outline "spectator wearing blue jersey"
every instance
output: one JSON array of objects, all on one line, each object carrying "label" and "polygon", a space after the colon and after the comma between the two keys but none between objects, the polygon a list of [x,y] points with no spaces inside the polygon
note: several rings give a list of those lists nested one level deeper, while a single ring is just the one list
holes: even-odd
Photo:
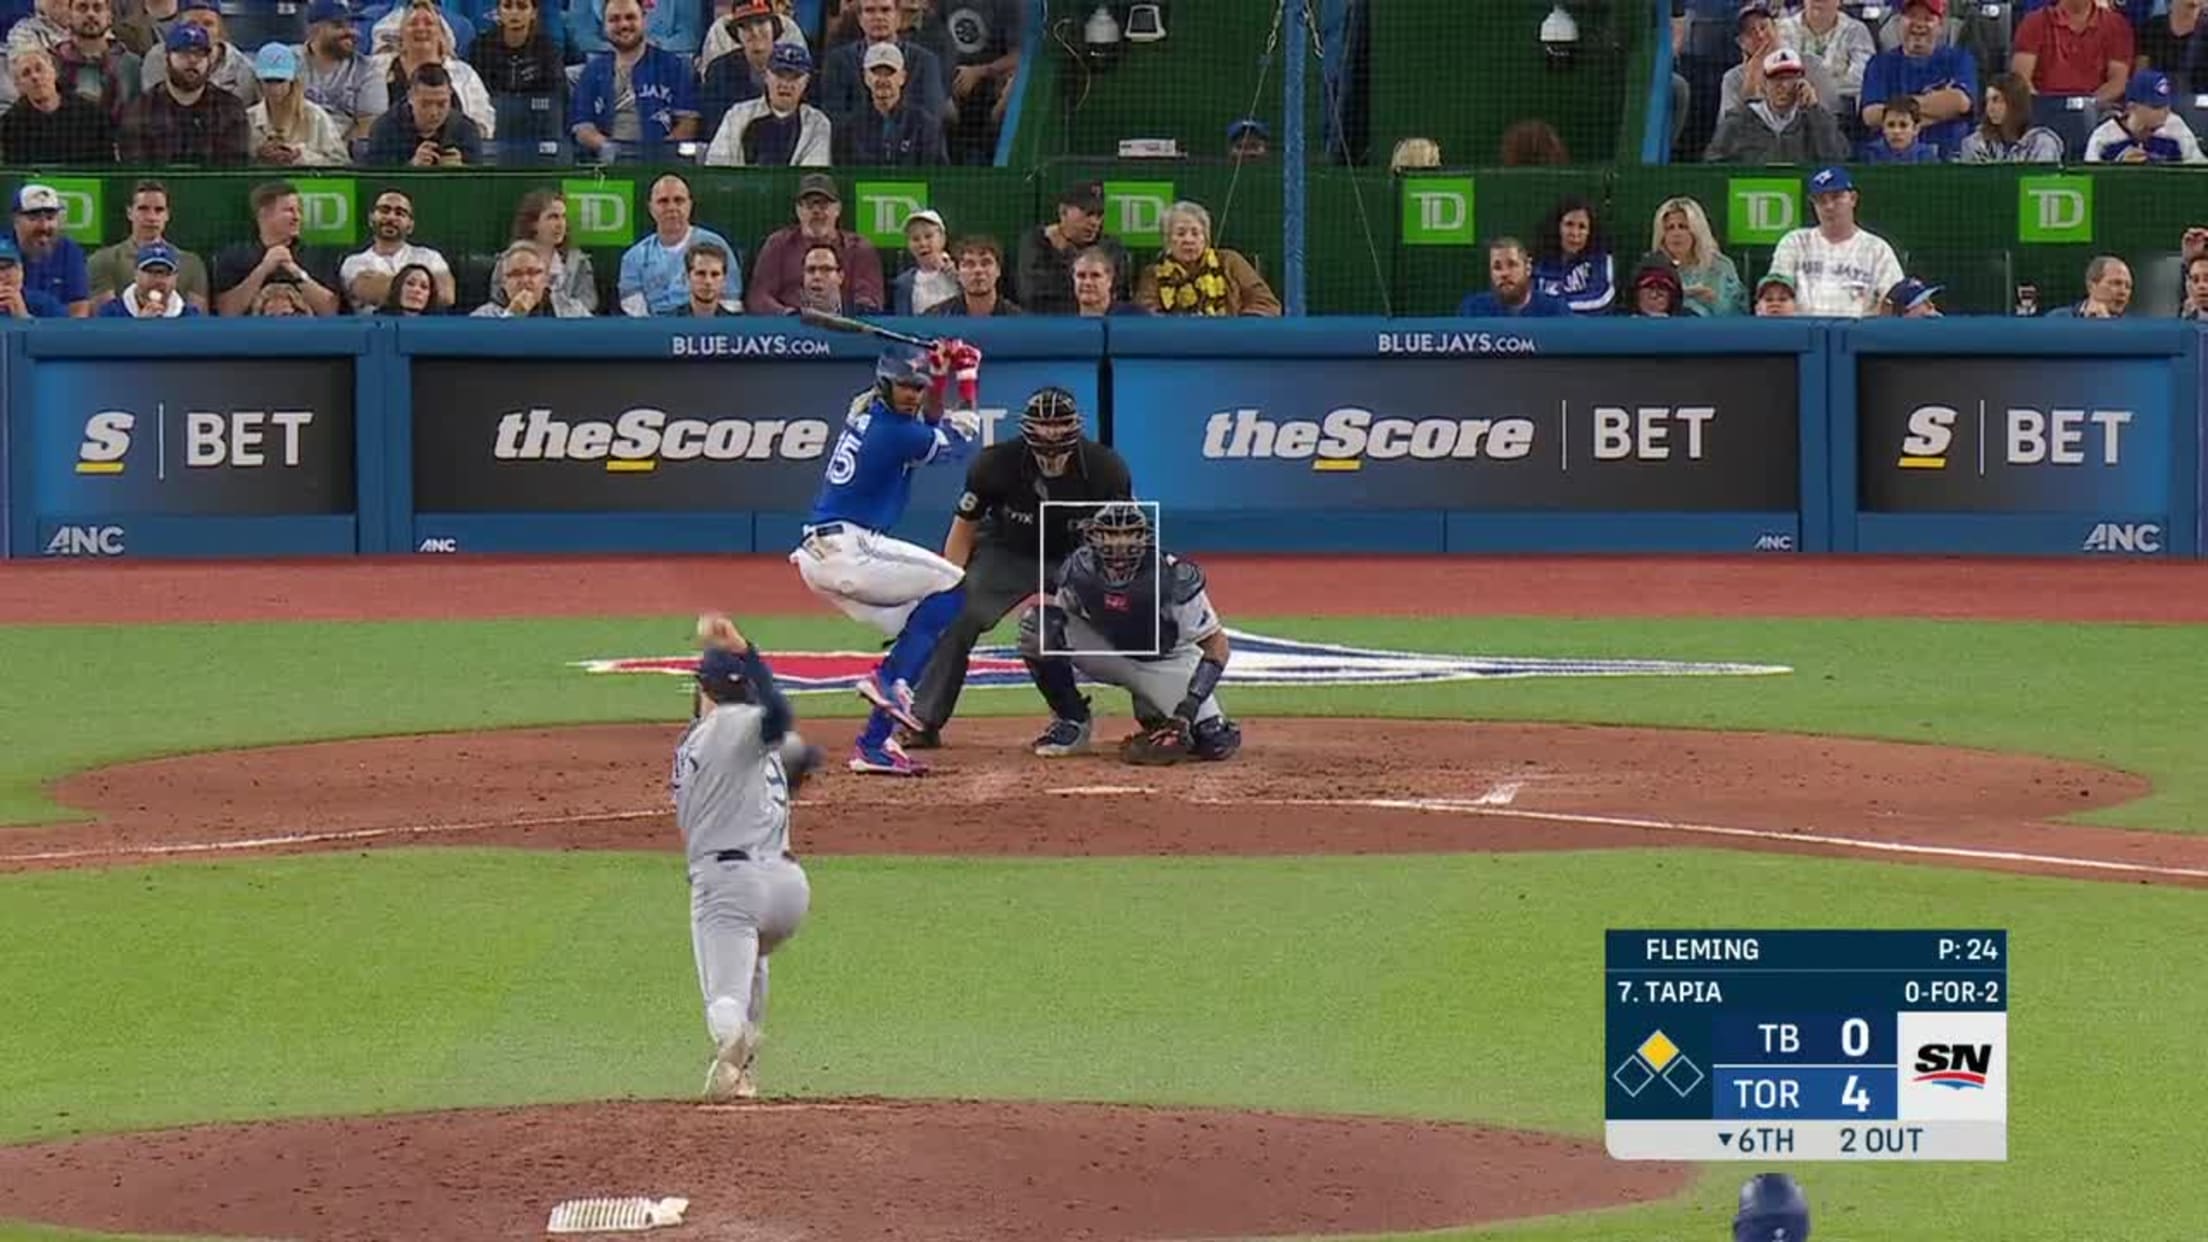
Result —
[{"label": "spectator wearing blue jersey", "polygon": [[0,235],[0,315],[20,319],[62,319],[71,317],[68,307],[46,292],[27,285],[21,253],[12,237]]},{"label": "spectator wearing blue jersey", "polygon": [[13,241],[25,288],[47,295],[64,306],[69,316],[82,318],[91,314],[88,257],[80,245],[62,232],[60,220],[62,205],[58,191],[42,183],[26,183],[17,189],[13,204]]},{"label": "spectator wearing blue jersey", "polygon": [[2088,163],[2208,163],[2191,128],[2171,111],[2173,88],[2168,76],[2159,70],[2147,69],[2134,74],[2127,87],[2124,115],[2104,121],[2088,138],[2084,159]]},{"label": "spectator wearing blue jersey", "polygon": [[685,257],[692,246],[700,242],[713,242],[730,256],[727,271],[728,296],[741,300],[744,280],[734,247],[719,233],[692,224],[693,197],[685,179],[669,173],[652,183],[649,206],[656,230],[635,243],[622,257],[617,284],[621,311],[632,318],[676,314],[690,299]]},{"label": "spectator wearing blue jersey", "polygon": [[1947,0],[1909,0],[1902,10],[1902,47],[1875,55],[1864,71],[1861,120],[1874,131],[1881,130],[1888,101],[1898,95],[1912,95],[1917,101],[1922,140],[1937,150],[1943,159],[1953,155],[1968,135],[1979,89],[1977,62],[1964,50],[1940,41]]},{"label": "spectator wearing blue jersey", "polygon": [[695,140],[699,126],[695,76],[686,57],[648,44],[644,36],[644,14],[639,0],[605,0],[605,34],[611,49],[591,55],[576,83],[571,114],[573,137],[584,154],[600,162],[668,159],[676,156],[675,145]]},{"label": "spectator wearing blue jersey", "polygon": [[1920,139],[1920,118],[1918,101],[1911,95],[1898,95],[1886,102],[1878,136],[1865,141],[1858,158],[1865,163],[1937,163],[1943,161],[1939,151]]},{"label": "spectator wearing blue jersey", "polygon": [[1559,202],[1544,221],[1533,252],[1533,280],[1538,291],[1563,303],[1572,314],[1602,314],[1608,312],[1615,301],[1615,265],[1592,204],[1582,197],[1570,196]]},{"label": "spectator wearing blue jersey", "polygon": [[1534,282],[1529,254],[1524,244],[1514,237],[1500,237],[1488,244],[1489,290],[1467,295],[1459,305],[1457,315],[1469,318],[1526,317],[1567,317],[1572,312],[1559,301],[1540,291]]}]

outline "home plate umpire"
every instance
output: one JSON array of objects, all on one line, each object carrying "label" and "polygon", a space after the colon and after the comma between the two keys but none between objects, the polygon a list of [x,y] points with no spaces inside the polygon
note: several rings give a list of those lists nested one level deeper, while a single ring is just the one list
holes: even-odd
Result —
[{"label": "home plate umpire", "polygon": [[[972,461],[942,555],[965,570],[965,607],[942,637],[916,691],[914,713],[927,728],[903,733],[900,739],[909,750],[940,747],[940,730],[954,713],[966,677],[971,651],[981,637],[1040,589],[1055,589],[1063,560],[1081,545],[1080,519],[1095,506],[1053,504],[1047,511],[1041,502],[1096,502],[1131,499],[1131,476],[1125,461],[1113,450],[1084,435],[1081,414],[1070,391],[1046,386],[1030,396],[1019,421],[1020,438],[987,447]],[[1037,583],[1039,564],[1046,582]]]}]

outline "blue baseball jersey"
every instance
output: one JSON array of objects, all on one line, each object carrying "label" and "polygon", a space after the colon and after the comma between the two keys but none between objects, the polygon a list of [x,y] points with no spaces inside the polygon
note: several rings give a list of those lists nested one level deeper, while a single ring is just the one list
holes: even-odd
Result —
[{"label": "blue baseball jersey", "polygon": [[931,462],[962,460],[974,442],[951,428],[895,412],[877,395],[855,401],[829,454],[829,464],[812,510],[810,523],[846,522],[874,531],[886,530],[900,521],[910,498],[912,471]]}]

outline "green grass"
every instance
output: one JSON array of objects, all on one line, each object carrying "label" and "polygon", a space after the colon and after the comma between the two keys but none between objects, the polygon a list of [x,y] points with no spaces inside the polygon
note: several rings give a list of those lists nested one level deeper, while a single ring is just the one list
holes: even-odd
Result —
[{"label": "green grass", "polygon": [[[2175,1242],[2208,1213],[2208,1183],[2193,1174],[2208,1079],[2159,1069],[2208,1022],[2208,992],[2171,986],[2170,948],[2208,941],[2208,905],[2191,892],[1853,862],[1692,851],[1177,861],[824,860],[814,865],[815,916],[778,962],[765,1076],[770,1092],[1122,1100],[1411,1115],[1600,1134],[1602,927],[1719,921],[1774,926],[1832,925],[1834,894],[1848,894],[1846,924],[2008,927],[2014,996],[2011,1160],[2000,1165],[1805,1167],[1823,1236],[1939,1240]],[[12,877],[0,882],[0,967],[16,1018],[0,1029],[0,1142],[227,1118],[690,1094],[708,1051],[691,971],[680,863],[667,856],[428,850]],[[1632,1239],[1721,1237],[1733,1187],[1763,1164],[1713,1166],[1695,1194],[1674,1203],[1515,1227],[1511,1239]]]},{"label": "green grass", "polygon": [[[2061,755],[2145,772],[2157,785],[2151,798],[2082,816],[2089,822],[2208,832],[2208,710],[2208,627],[2105,626],[1917,621],[1575,621],[1551,619],[1328,620],[1276,618],[1242,622],[1262,632],[1428,651],[1739,660],[1792,664],[1796,675],[1766,678],[1489,681],[1409,687],[1234,691],[1237,713],[1467,716],[1850,734]],[[686,708],[671,678],[583,675],[565,662],[598,656],[680,653],[688,643],[688,618],[635,618],[505,622],[199,625],[160,627],[0,627],[0,664],[19,693],[0,709],[0,823],[67,818],[41,787],[66,772],[148,755],[342,736],[674,717]],[[751,624],[763,646],[873,648],[867,631],[821,618],[763,618]],[[132,706],[115,700],[118,651],[137,667],[159,671],[158,690]],[[1035,713],[1030,690],[972,693],[962,711]],[[803,711],[839,715],[856,709],[856,698],[818,695]]]}]

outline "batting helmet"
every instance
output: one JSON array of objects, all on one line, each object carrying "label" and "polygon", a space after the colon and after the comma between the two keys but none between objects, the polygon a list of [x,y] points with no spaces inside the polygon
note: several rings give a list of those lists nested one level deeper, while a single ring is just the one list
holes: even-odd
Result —
[{"label": "batting helmet", "polygon": [[928,351],[921,347],[894,343],[883,350],[877,361],[876,371],[877,385],[885,399],[892,385],[925,386],[931,382],[930,359]]},{"label": "batting helmet", "polygon": [[1154,551],[1154,534],[1147,514],[1142,506],[1128,501],[1104,505],[1083,527],[1084,541],[1093,552],[1106,584],[1123,587],[1135,580],[1146,566]]},{"label": "batting helmet", "polygon": [[702,653],[694,675],[701,691],[716,703],[747,702],[750,697],[750,687],[743,674],[743,661],[738,653],[719,647],[710,647]]},{"label": "batting helmet", "polygon": [[1072,452],[1082,434],[1082,419],[1075,397],[1063,387],[1052,386],[1039,389],[1029,398],[1020,418],[1020,432],[1025,443],[1038,458],[1059,459]]},{"label": "batting helmet", "polygon": [[1763,1173],[1749,1180],[1740,1190],[1739,1209],[1733,1224],[1733,1242],[1806,1242],[1810,1237],[1810,1211],[1803,1191],[1793,1178],[1783,1173]]}]

